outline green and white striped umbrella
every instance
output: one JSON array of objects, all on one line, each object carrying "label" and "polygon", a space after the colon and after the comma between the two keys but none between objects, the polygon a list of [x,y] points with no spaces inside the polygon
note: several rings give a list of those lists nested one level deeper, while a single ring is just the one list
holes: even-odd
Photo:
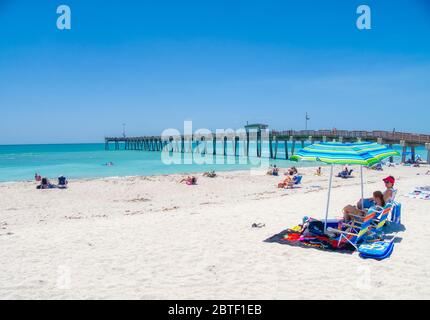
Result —
[{"label": "green and white striped umbrella", "polygon": [[320,161],[329,164],[352,164],[368,166],[372,166],[384,159],[393,156],[397,156],[401,155],[397,151],[380,144],[371,142],[357,143],[347,143],[328,142],[324,143],[319,143],[313,144],[302,149],[289,159],[295,161],[301,160],[314,161]]}]

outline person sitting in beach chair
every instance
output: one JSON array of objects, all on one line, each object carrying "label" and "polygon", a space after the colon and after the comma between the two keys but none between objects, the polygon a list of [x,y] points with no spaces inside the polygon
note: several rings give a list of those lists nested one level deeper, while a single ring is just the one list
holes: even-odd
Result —
[{"label": "person sitting in beach chair", "polygon": [[381,163],[379,163],[371,167],[372,170],[381,171],[383,171],[383,168]]},{"label": "person sitting in beach chair", "polygon": [[187,178],[183,178],[183,179],[179,181],[179,183],[183,183],[184,182],[188,185],[196,185],[197,183],[197,178],[194,176],[188,176]]},{"label": "person sitting in beach chair", "polygon": [[372,198],[363,199],[363,201],[359,201],[356,206],[348,205],[343,210],[343,215],[344,221],[349,221],[355,218],[359,218],[364,216],[369,209],[373,207],[382,208],[385,206],[386,202],[383,193],[380,191],[375,191]]},{"label": "person sitting in beach chair", "polygon": [[416,167],[420,167],[420,163],[422,162],[418,162],[415,158],[415,160],[412,158],[408,159],[404,164],[404,165],[409,166]]},{"label": "person sitting in beach chair", "polygon": [[[393,204],[393,210],[391,210],[392,215],[390,220],[393,222],[400,223],[401,217],[401,204],[395,201],[395,198],[397,194],[397,189],[394,189],[395,179],[393,176],[389,176],[383,179],[386,189],[383,193],[383,197],[385,204],[389,203]],[[369,199],[364,199],[364,209],[368,209],[370,206],[374,205],[372,197]],[[360,210],[362,210],[361,200],[359,200],[356,207]],[[380,206],[383,207],[385,206]]]},{"label": "person sitting in beach chair", "polygon": [[47,178],[42,178],[41,181],[40,185],[37,186],[37,189],[50,189],[56,187],[52,184],[51,184]]},{"label": "person sitting in beach chair", "polygon": [[278,184],[278,188],[286,188],[286,189],[290,188],[294,188],[294,186],[300,184],[303,176],[295,175],[291,172],[290,173],[283,181]]},{"label": "person sitting in beach chair", "polygon": [[215,178],[217,176],[214,170],[213,170],[209,172],[205,172],[203,175],[203,176],[211,178]]},{"label": "person sitting in beach chair", "polygon": [[294,176],[293,172],[289,172],[289,173],[285,179],[279,183],[278,184],[278,188],[285,188],[292,187],[294,184]]},{"label": "person sitting in beach chair", "polygon": [[338,173],[338,177],[346,179],[347,178],[353,177],[352,176],[353,169],[349,170],[348,171],[348,167],[345,167],[344,170]]},{"label": "person sitting in beach chair", "polygon": [[68,181],[66,177],[64,176],[59,176],[58,179],[58,183],[57,187],[61,189],[66,189],[68,184]]},{"label": "person sitting in beach chair", "polygon": [[298,171],[296,167],[292,167],[288,169],[286,173],[285,171],[285,175],[289,176],[290,175],[297,175],[298,173]]},{"label": "person sitting in beach chair", "polygon": [[424,161],[420,155],[416,155],[415,163],[416,162],[418,164],[424,164],[427,162],[425,161]]},{"label": "person sitting in beach chair", "polygon": [[268,175],[278,176],[279,174],[279,167],[278,169],[276,165],[273,166],[273,168],[271,164],[269,171],[268,169],[267,174]]},{"label": "person sitting in beach chair", "polygon": [[302,178],[302,176],[300,175],[296,175],[293,177],[294,185],[292,186],[301,184]]},{"label": "person sitting in beach chair", "polygon": [[395,195],[396,197],[397,190],[394,189],[395,179],[393,176],[389,176],[385,178],[384,177],[383,181],[385,185],[386,189],[383,194],[384,194],[384,198],[385,202],[391,202],[395,200]]}]

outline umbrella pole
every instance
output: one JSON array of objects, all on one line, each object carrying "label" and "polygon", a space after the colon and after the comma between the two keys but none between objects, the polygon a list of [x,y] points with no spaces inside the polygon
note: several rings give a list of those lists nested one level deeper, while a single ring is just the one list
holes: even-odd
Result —
[{"label": "umbrella pole", "polygon": [[361,174],[361,202],[362,210],[364,210],[364,191],[363,174],[363,167],[361,164],[360,168]]},{"label": "umbrella pole", "polygon": [[333,173],[333,169],[334,165],[332,163],[331,167],[330,172],[329,186],[328,191],[327,203],[325,219],[324,228],[324,233],[326,233],[327,227],[327,223],[329,208],[331,192],[332,183]]}]

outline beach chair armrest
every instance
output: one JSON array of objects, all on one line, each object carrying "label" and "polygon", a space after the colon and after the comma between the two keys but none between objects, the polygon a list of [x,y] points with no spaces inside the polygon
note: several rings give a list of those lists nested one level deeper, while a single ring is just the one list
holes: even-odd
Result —
[{"label": "beach chair armrest", "polygon": [[361,228],[361,225],[363,223],[360,223],[360,225],[357,225],[344,223],[343,225],[351,228]]}]

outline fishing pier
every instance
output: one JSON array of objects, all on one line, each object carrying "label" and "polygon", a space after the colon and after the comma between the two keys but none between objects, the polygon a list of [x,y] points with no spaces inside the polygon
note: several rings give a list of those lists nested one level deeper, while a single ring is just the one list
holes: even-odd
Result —
[{"label": "fishing pier", "polygon": [[[428,163],[430,160],[430,135],[398,132],[378,131],[320,130],[289,130],[285,131],[269,130],[267,125],[261,124],[246,125],[244,130],[236,132],[230,131],[219,133],[184,135],[178,135],[166,137],[157,136],[121,137],[105,137],[105,149],[110,150],[112,144],[114,150],[166,151],[183,153],[198,152],[204,154],[227,155],[227,145],[232,146],[233,156],[250,156],[249,150],[250,142],[256,143],[256,157],[262,157],[262,143],[268,143],[269,157],[273,159],[288,159],[299,148],[303,148],[305,143],[324,142],[359,142],[370,141],[391,146],[399,144],[402,148],[402,162],[406,162],[406,155],[410,153],[410,157],[414,162],[416,158],[416,146],[426,146]],[[282,158],[277,153],[283,147]],[[208,153],[208,146],[212,142],[212,148]]]}]

